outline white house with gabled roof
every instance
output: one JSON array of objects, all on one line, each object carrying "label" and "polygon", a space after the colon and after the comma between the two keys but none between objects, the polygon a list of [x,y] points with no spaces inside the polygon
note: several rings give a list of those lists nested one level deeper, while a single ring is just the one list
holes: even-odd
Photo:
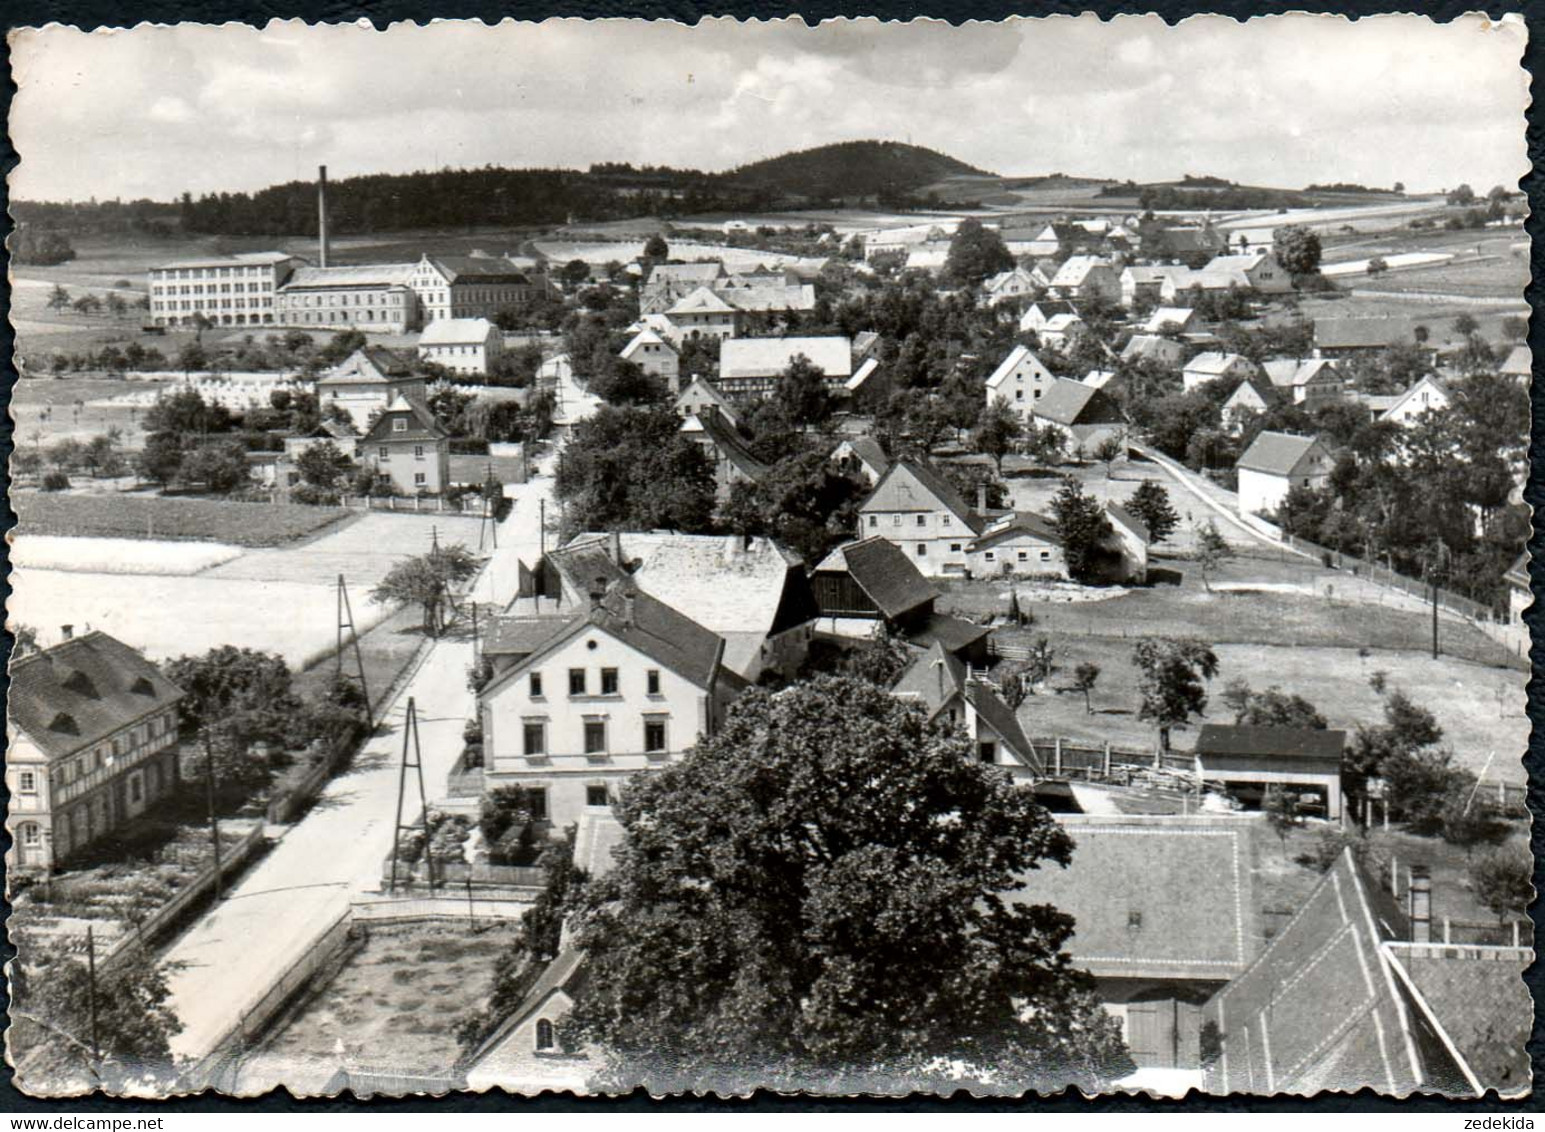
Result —
[{"label": "white house with gabled roof", "polygon": [[674,346],[653,329],[645,328],[637,333],[618,355],[624,360],[637,364],[646,374],[663,379],[673,394],[677,391],[679,382],[679,356]]},{"label": "white house with gabled roof", "polygon": [[447,318],[430,321],[420,336],[417,346],[419,359],[437,364],[457,374],[466,375],[487,375],[503,356],[503,335],[499,328],[486,318]]},{"label": "white house with gabled roof", "polygon": [[1318,437],[1263,431],[1237,460],[1239,510],[1243,514],[1265,514],[1276,511],[1293,487],[1318,489],[1324,486],[1334,465],[1334,457],[1328,445]]},{"label": "white house with gabled roof", "polygon": [[1022,421],[1029,419],[1034,404],[1055,381],[1054,375],[1027,346],[1017,345],[986,380],[986,402],[990,405],[1000,397],[1004,398]]},{"label": "white house with gabled roof", "polygon": [[1434,375],[1430,374],[1421,378],[1409,388],[1380,416],[1381,420],[1393,421],[1404,427],[1412,427],[1426,412],[1442,412],[1447,410],[1452,402],[1452,393],[1444,383]]}]

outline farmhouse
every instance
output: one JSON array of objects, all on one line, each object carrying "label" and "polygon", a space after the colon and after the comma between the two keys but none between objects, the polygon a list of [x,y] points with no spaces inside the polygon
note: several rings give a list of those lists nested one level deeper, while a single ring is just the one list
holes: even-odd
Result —
[{"label": "farmhouse", "polygon": [[1206,264],[1202,270],[1205,274],[1239,273],[1244,276],[1246,286],[1264,294],[1280,294],[1290,292],[1294,289],[1290,273],[1286,271],[1271,251],[1256,251],[1243,254],[1225,254],[1217,256]]},{"label": "farmhouse", "polygon": [[1176,334],[1193,332],[1201,328],[1202,322],[1193,308],[1161,306],[1153,310],[1142,327],[1145,332],[1151,334]]},{"label": "farmhouse", "polygon": [[663,314],[681,299],[701,288],[711,288],[726,277],[724,266],[719,260],[703,263],[654,265],[640,288],[640,314]]},{"label": "farmhouse", "polygon": [[1059,818],[1076,843],[1071,862],[1066,869],[1038,869],[1022,877],[1025,887],[1005,897],[1016,904],[1050,904],[1074,918],[1077,929],[1066,945],[1074,964],[1095,976],[1097,996],[1106,1010],[1120,1022],[1127,1045],[1138,1068],[1200,1071],[1203,1004],[1254,959],[1257,935],[1249,826],[1237,819],[1106,817],[1066,815]]},{"label": "farmhouse", "polygon": [[366,345],[318,378],[315,385],[319,406],[324,412],[333,404],[346,411],[358,430],[368,429],[372,417],[400,397],[422,405],[427,399],[427,380],[411,359],[384,347]]},{"label": "farmhouse", "polygon": [[1313,1093],[1368,1084],[1398,1097],[1418,1090],[1477,1097],[1494,1088],[1505,1097],[1526,1094],[1531,1084],[1526,1044],[1534,1014],[1521,973],[1533,959],[1530,948],[1441,945],[1430,941],[1431,880],[1415,868],[1403,902],[1365,871],[1349,847],[1323,876],[1295,915],[1252,963],[1207,1004],[1204,1014],[1220,1035],[1219,1057],[1207,1070],[1208,1093]]},{"label": "farmhouse", "polygon": [[397,494],[409,496],[438,495],[450,485],[449,452],[449,434],[423,405],[398,395],[386,408],[360,442],[361,461],[373,470],[377,483]]},{"label": "farmhouse", "polygon": [[713,383],[720,392],[733,399],[762,399],[771,395],[781,378],[797,357],[802,356],[820,371],[833,391],[841,388],[852,373],[851,342],[844,336],[724,339],[720,344],[720,373]]},{"label": "farmhouse", "polygon": [[714,734],[730,701],[745,684],[722,665],[725,643],[717,634],[650,595],[628,579],[595,586],[580,612],[533,620],[549,632],[537,641],[529,623],[523,648],[531,650],[498,671],[478,696],[484,739],[486,786],[524,788],[535,816],[559,829],[578,820],[587,808],[610,806],[627,777],[674,762],[702,736]]},{"label": "farmhouse", "polygon": [[1372,355],[1396,345],[1414,345],[1407,321],[1393,318],[1351,318],[1333,319],[1319,318],[1314,321],[1314,344],[1316,357],[1338,359]]},{"label": "farmhouse", "polygon": [[1317,793],[1325,818],[1340,820],[1342,812],[1341,762],[1346,733],[1342,731],[1260,726],[1205,724],[1200,730],[1195,749],[1197,772],[1204,782],[1222,783],[1229,793],[1249,805],[1260,806],[1269,787],[1280,786],[1295,794]]},{"label": "farmhouse", "polygon": [[904,552],[922,574],[930,576],[963,575],[967,569],[966,545],[980,531],[982,520],[950,482],[933,467],[905,457],[891,466],[859,509],[859,538],[877,536],[888,540]]},{"label": "farmhouse", "polygon": [[738,425],[738,419],[731,402],[710,383],[701,377],[694,377],[690,384],[680,392],[673,405],[680,416],[687,417],[715,408],[727,420],[733,425]]},{"label": "farmhouse", "polygon": [[1056,379],[1050,371],[1028,347],[1018,344],[986,380],[986,399],[989,406],[1000,397],[1004,398],[1021,421],[1028,420],[1034,405]]},{"label": "farmhouse", "polygon": [[1037,294],[1042,288],[1033,277],[1030,271],[1017,265],[1014,269],[994,275],[985,280],[982,285],[983,295],[988,304],[992,305],[1015,298]]},{"label": "farmhouse", "polygon": [[741,311],[707,287],[699,287],[673,304],[665,313],[671,328],[668,338],[677,346],[688,340],[703,337],[723,340],[735,337],[741,329]]},{"label": "farmhouse", "polygon": [[1316,489],[1324,487],[1334,463],[1330,448],[1319,438],[1263,430],[1237,460],[1239,509],[1242,514],[1264,514],[1275,511],[1292,488],[1301,486]]},{"label": "farmhouse", "polygon": [[413,263],[349,266],[297,267],[275,294],[274,307],[276,325],[309,328],[319,327],[334,331],[353,330],[400,334],[416,328],[421,320],[419,300],[409,284],[416,267]]},{"label": "farmhouse", "polygon": [[1075,380],[1059,378],[1054,380],[1040,401],[1034,404],[1032,418],[1039,425],[1053,429],[1063,436],[1066,449],[1071,453],[1094,454],[1109,439],[1125,445],[1128,429],[1126,418],[1116,401],[1103,390]]},{"label": "farmhouse", "polygon": [[1042,764],[1012,709],[987,681],[974,678],[966,666],[937,642],[913,662],[891,690],[897,698],[920,705],[932,722],[942,719],[961,728],[974,744],[979,762],[1004,767],[1016,782],[1032,781],[1044,775]]},{"label": "farmhouse", "polygon": [[1221,417],[1229,435],[1239,437],[1251,416],[1266,412],[1280,397],[1275,386],[1258,378],[1242,380],[1221,408]]},{"label": "farmhouse", "polygon": [[709,407],[684,419],[680,430],[682,434],[700,445],[714,467],[716,499],[721,503],[729,499],[736,483],[756,483],[769,471],[768,466],[755,458],[737,427],[713,407]]},{"label": "farmhouse", "polygon": [[1172,275],[1185,270],[1181,267],[1163,264],[1134,264],[1124,268],[1119,277],[1121,300],[1124,306],[1131,307],[1143,301],[1158,301],[1162,295],[1165,281]]},{"label": "farmhouse", "polygon": [[147,273],[151,323],[156,326],[193,326],[200,315],[212,325],[275,325],[277,291],[305,261],[282,252],[268,251],[180,261],[150,268]]},{"label": "farmhouse", "polygon": [[830,459],[844,473],[863,480],[871,485],[876,484],[890,468],[891,462],[878,441],[869,435],[843,439],[832,452]]},{"label": "farmhouse", "polygon": [[1018,326],[1020,331],[1041,334],[1050,324],[1052,319],[1060,316],[1071,315],[1076,317],[1077,311],[1072,303],[1063,299],[1041,299],[1031,304],[1021,316]]},{"label": "farmhouse", "polygon": [[49,872],[88,845],[134,824],[149,808],[178,791],[179,775],[177,751],[178,705],[185,693],[164,677],[159,668],[129,646],[98,630],[75,638],[67,625],[62,643],[14,660],[11,667],[5,779],[11,797],[5,824],[12,841],[5,860],[9,869]]},{"label": "farmhouse", "polygon": [[420,336],[417,346],[419,359],[440,365],[456,374],[486,376],[503,357],[503,332],[486,318],[450,318],[435,320],[428,325]]},{"label": "farmhouse", "polygon": [[973,577],[1007,576],[1018,577],[1042,576],[1064,578],[1068,576],[1063,542],[1051,520],[1029,511],[1017,511],[991,523],[966,548],[969,570]]},{"label": "farmhouse", "polygon": [[654,330],[646,328],[639,331],[620,353],[622,360],[631,362],[639,366],[645,374],[663,379],[672,393],[676,393],[679,382],[679,358],[676,349],[664,338]]},{"label": "farmhouse", "polygon": [[1260,376],[1260,371],[1254,362],[1238,354],[1209,351],[1197,355],[1187,362],[1182,371],[1183,388],[1185,392],[1190,392],[1204,385],[1223,378],[1241,380]]},{"label": "farmhouse", "polygon": [[1322,404],[1341,400],[1346,384],[1341,372],[1331,360],[1322,358],[1305,359],[1274,359],[1266,361],[1262,367],[1273,386],[1289,395],[1294,404],[1302,405],[1311,412]]},{"label": "farmhouse", "polygon": [[1151,333],[1141,333],[1133,336],[1122,350],[1121,358],[1125,360],[1144,359],[1168,368],[1178,367],[1187,351],[1185,345],[1178,340]]},{"label": "farmhouse", "polygon": [[1428,412],[1443,413],[1452,404],[1452,392],[1438,377],[1429,374],[1421,378],[1402,394],[1397,399],[1391,406],[1382,413],[1379,419],[1395,422],[1405,427],[1413,426]]},{"label": "farmhouse", "polygon": [[1039,338],[1043,344],[1065,351],[1073,347],[1078,341],[1089,333],[1087,325],[1078,315],[1068,314],[1053,315],[1044,329],[1039,332]]},{"label": "farmhouse", "polygon": [[1062,264],[1050,285],[1052,291],[1060,297],[1074,300],[1095,297],[1116,301],[1120,299],[1122,290],[1121,281],[1109,263],[1097,256],[1075,255]]}]

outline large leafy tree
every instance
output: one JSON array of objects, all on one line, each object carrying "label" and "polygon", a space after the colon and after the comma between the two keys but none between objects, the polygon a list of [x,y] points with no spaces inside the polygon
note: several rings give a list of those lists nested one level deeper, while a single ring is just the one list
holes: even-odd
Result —
[{"label": "large leafy tree", "polygon": [[951,242],[944,269],[944,276],[956,285],[976,286],[989,276],[1013,268],[1014,260],[997,230],[985,228],[978,219],[968,217],[960,223]]},{"label": "large leafy tree", "polygon": [[1172,728],[1185,725],[1192,716],[1204,714],[1207,703],[1206,684],[1217,675],[1219,663],[1211,647],[1204,642],[1194,639],[1145,638],[1134,645],[1133,660],[1139,672],[1138,688],[1140,697],[1138,717],[1158,726],[1161,746],[1168,749]]},{"label": "large leafy tree", "polygon": [[1127,509],[1147,526],[1152,541],[1156,543],[1164,540],[1175,530],[1179,522],[1179,516],[1171,503],[1166,489],[1154,480],[1144,480],[1128,500]]},{"label": "large leafy tree", "polygon": [[713,470],[701,447],[679,433],[680,419],[669,407],[645,408],[602,406],[592,416],[576,425],[560,456],[555,489],[567,509],[565,519],[570,531],[619,529],[630,530],[671,529],[691,533],[709,530],[714,506]]},{"label": "large leafy tree", "polygon": [[1094,579],[1100,559],[1102,544],[1112,535],[1113,529],[1099,502],[1084,492],[1076,479],[1066,476],[1052,503],[1053,520],[1058,536],[1061,540],[1070,576],[1077,581],[1084,582]]},{"label": "large leafy tree", "polygon": [[803,354],[797,354],[780,376],[776,388],[775,397],[792,420],[802,425],[819,424],[829,416],[831,409],[831,396],[825,374]]},{"label": "large leafy tree", "polygon": [[992,458],[997,473],[1001,478],[1003,457],[1013,450],[1014,444],[1023,431],[1020,419],[1014,412],[1007,398],[1000,395],[982,409],[972,435],[972,445],[975,450]]},{"label": "large leafy tree", "polygon": [[384,603],[417,603],[423,610],[423,629],[429,636],[439,636],[449,624],[447,613],[454,585],[471,577],[477,568],[476,559],[466,547],[458,543],[434,549],[423,555],[399,561],[371,592],[372,599]]},{"label": "large leafy tree", "polygon": [[1320,238],[1312,229],[1301,225],[1286,225],[1276,230],[1274,237],[1274,250],[1277,258],[1284,268],[1295,276],[1310,275],[1318,272],[1322,253]]},{"label": "large leafy tree", "polygon": [[866,482],[844,473],[821,451],[809,451],[782,459],[760,481],[736,483],[722,511],[721,522],[736,534],[769,535],[796,552],[813,568],[832,547],[850,537],[857,524],[858,508],[870,492]]},{"label": "large leafy tree", "polygon": [[720,731],[677,765],[633,781],[616,810],[626,834],[613,871],[586,888],[576,941],[588,955],[588,973],[562,1037],[606,1051],[606,1086],[670,1091],[688,1087],[906,1091],[982,1081],[994,1091],[1100,1087],[1131,1066],[1115,1024],[1095,1003],[1088,976],[1076,970],[1062,949],[1074,926],[1068,916],[1034,900],[1036,868],[1069,862],[1073,842],[1028,793],[974,758],[971,741],[864,680],[825,676],[774,694],[758,688],[740,698]]}]

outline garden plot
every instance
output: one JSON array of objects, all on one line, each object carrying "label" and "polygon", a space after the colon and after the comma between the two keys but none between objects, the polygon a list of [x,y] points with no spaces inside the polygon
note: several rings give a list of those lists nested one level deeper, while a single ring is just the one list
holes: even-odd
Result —
[{"label": "garden plot", "polygon": [[91,573],[189,576],[234,559],[243,553],[242,548],[217,542],[177,541],[27,535],[15,538],[9,555],[12,567]]}]

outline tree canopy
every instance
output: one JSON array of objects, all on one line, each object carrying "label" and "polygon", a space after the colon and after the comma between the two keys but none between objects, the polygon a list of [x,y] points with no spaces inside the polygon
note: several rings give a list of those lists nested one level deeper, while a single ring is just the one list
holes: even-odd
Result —
[{"label": "tree canopy", "polygon": [[1012,269],[1015,261],[997,230],[985,228],[975,217],[968,217],[960,222],[951,241],[943,272],[944,278],[958,285],[975,286],[991,275]]},{"label": "tree canopy", "polygon": [[372,599],[384,603],[412,603],[420,605],[423,611],[423,629],[431,636],[439,636],[449,624],[446,614],[453,585],[470,578],[477,568],[476,559],[464,545],[453,544],[434,549],[426,554],[397,562],[382,581],[371,592]]},{"label": "tree canopy", "polygon": [[1069,917],[1035,900],[1035,869],[1066,864],[1073,843],[1027,791],[1017,789],[1003,771],[979,763],[965,733],[928,722],[923,712],[863,680],[822,677],[775,693],[753,688],[738,700],[721,729],[680,763],[631,781],[616,810],[626,834],[613,871],[587,887],[576,933],[589,965],[572,1016],[560,1030],[564,1042],[587,1042],[607,1052],[606,1085],[668,1091],[712,1082],[723,1092],[742,1087],[903,1090],[985,1081],[993,1091],[1100,1087],[1131,1066],[1115,1024],[1094,1001],[1090,982],[1061,950],[1074,927]]},{"label": "tree canopy", "polygon": [[1210,645],[1195,639],[1146,638],[1134,645],[1133,660],[1139,672],[1138,690],[1140,695],[1139,718],[1155,723],[1159,729],[1161,744],[1168,748],[1171,728],[1185,725],[1192,716],[1204,714],[1207,703],[1206,683],[1216,676],[1219,667],[1217,658]]},{"label": "tree canopy", "polygon": [[700,446],[680,434],[680,420],[670,407],[635,408],[603,405],[590,417],[576,425],[559,458],[555,492],[567,509],[565,518],[570,531],[619,529],[628,530],[670,529],[690,533],[709,531],[714,504],[713,469]]},{"label": "tree canopy", "polygon": [[1069,574],[1073,580],[1083,582],[1092,581],[1097,573],[1104,541],[1112,535],[1113,529],[1102,507],[1097,500],[1083,491],[1077,480],[1070,476],[1065,477],[1052,503],[1053,520],[1058,536],[1062,541]]}]

